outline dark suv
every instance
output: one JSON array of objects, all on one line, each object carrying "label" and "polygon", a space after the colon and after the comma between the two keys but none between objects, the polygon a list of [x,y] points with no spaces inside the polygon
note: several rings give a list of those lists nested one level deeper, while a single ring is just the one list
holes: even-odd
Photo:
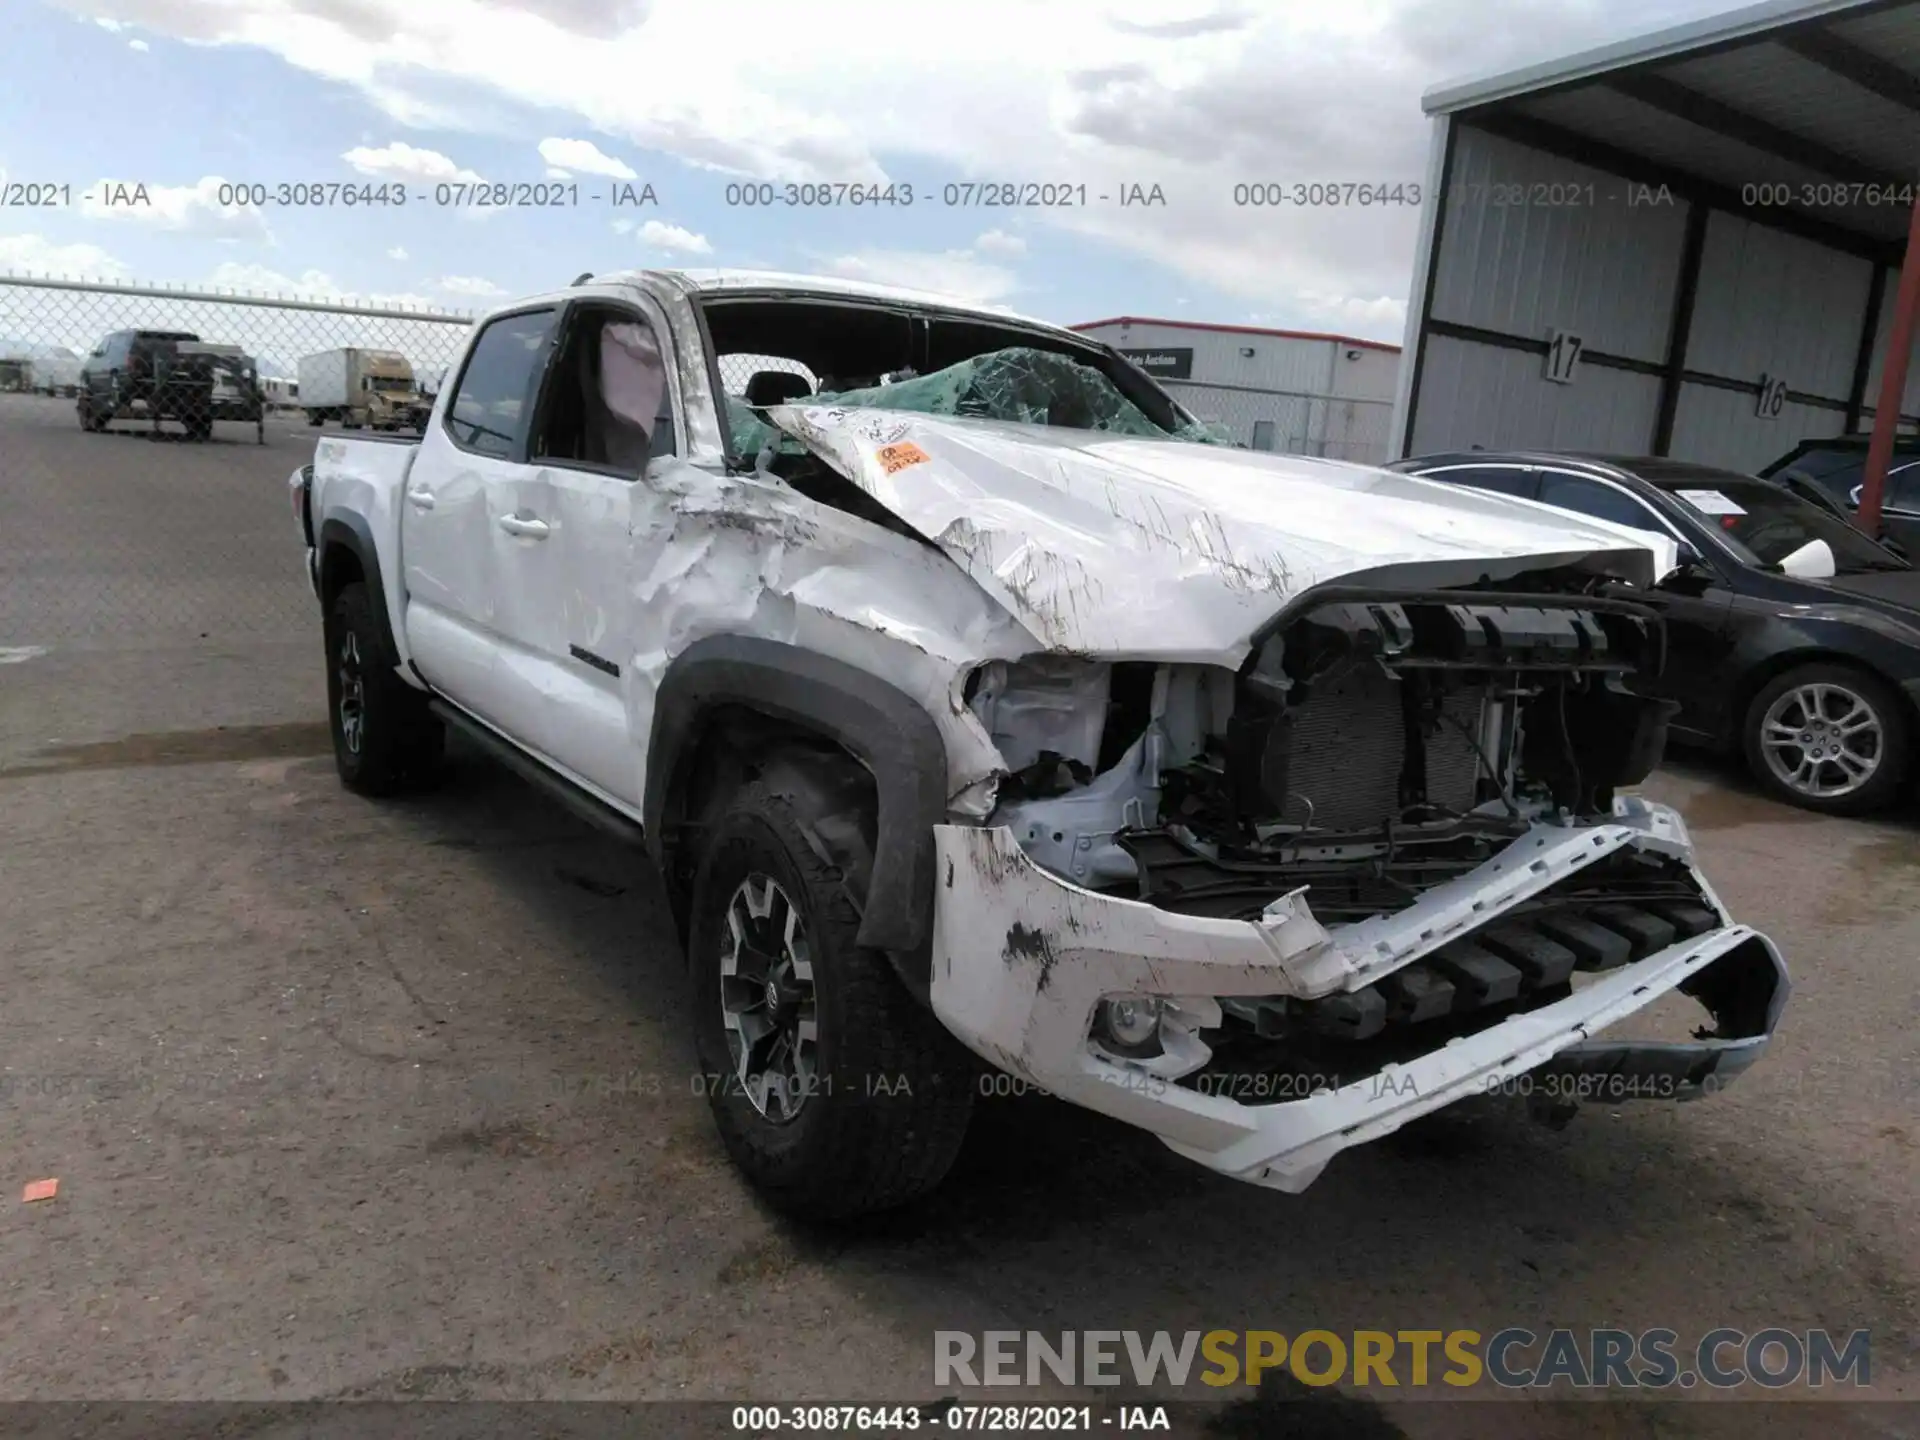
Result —
[{"label": "dark suv", "polygon": [[163,419],[179,424],[192,439],[209,439],[216,418],[261,424],[264,408],[253,361],[236,346],[203,342],[192,332],[159,330],[123,330],[107,335],[86,359],[80,374],[77,411],[82,428],[96,432],[118,419],[147,419],[156,429]]},{"label": "dark suv", "polygon": [[[1850,435],[1803,442],[1759,472],[1761,476],[1800,490],[1819,490],[1850,517],[1858,509],[1870,437],[1863,435]],[[1899,434],[1895,441],[1882,498],[1882,537],[1895,543],[1907,555],[1920,554],[1920,437]]]}]

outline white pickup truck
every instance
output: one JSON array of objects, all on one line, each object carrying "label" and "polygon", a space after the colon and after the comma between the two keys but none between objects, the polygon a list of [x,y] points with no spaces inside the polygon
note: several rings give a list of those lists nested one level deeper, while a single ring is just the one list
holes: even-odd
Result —
[{"label": "white pickup truck", "polygon": [[[1789,992],[1777,948],[1729,916],[1697,868],[1681,817],[1632,793],[1664,745],[1663,645],[1648,550],[1556,511],[1374,469],[1223,446],[1119,354],[1075,332],[917,293],[778,274],[647,272],[600,276],[502,308],[478,323],[419,441],[326,437],[290,485],[324,626],[337,769],[351,789],[379,796],[432,775],[450,724],[648,855],[664,880],[689,962],[705,1085],[729,1153],[752,1181],[795,1213],[843,1217],[906,1201],[937,1183],[955,1155],[975,1096],[1033,1087],[1144,1128],[1205,1167],[1285,1191],[1304,1189],[1335,1154],[1472,1094],[1521,1093],[1554,1122],[1584,1099],[1697,1098],[1739,1074],[1765,1048]],[[1655,1039],[1609,1028],[1665,997],[1696,1012],[1692,1038]]]}]

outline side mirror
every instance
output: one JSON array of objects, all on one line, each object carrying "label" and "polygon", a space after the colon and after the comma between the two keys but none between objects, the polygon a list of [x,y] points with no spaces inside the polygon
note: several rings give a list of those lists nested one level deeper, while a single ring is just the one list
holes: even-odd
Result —
[{"label": "side mirror", "polygon": [[1831,548],[1824,539],[1814,539],[1784,557],[1779,563],[1781,572],[1796,578],[1815,579],[1831,579],[1836,573],[1836,560]]}]

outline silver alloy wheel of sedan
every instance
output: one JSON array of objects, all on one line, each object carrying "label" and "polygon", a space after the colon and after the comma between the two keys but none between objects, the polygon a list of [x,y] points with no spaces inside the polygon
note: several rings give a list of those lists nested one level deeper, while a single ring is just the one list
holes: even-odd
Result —
[{"label": "silver alloy wheel of sedan", "polygon": [[818,1036],[812,963],[806,924],[800,909],[774,878],[759,872],[749,874],[734,891],[727,908],[727,934],[722,943],[720,1000],[728,1045],[740,1086],[755,1110],[774,1124],[789,1124],[800,1112],[816,1085]]},{"label": "silver alloy wheel of sedan", "polygon": [[338,672],[340,695],[338,706],[342,738],[348,752],[356,755],[360,753],[365,713],[365,692],[362,662],[356,632],[349,627],[342,636],[339,647]]},{"label": "silver alloy wheel of sedan", "polygon": [[1882,763],[1886,735],[1882,719],[1865,697],[1846,686],[1828,681],[1809,682],[1783,692],[1769,707],[1761,723],[1760,743],[1767,765],[1779,782],[1796,793],[1820,800],[1848,795],[1867,783]]}]

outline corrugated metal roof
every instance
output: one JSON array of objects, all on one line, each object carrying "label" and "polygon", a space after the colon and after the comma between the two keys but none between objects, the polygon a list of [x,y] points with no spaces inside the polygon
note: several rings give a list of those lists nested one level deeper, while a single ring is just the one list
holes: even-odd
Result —
[{"label": "corrugated metal roof", "polygon": [[[1769,0],[1737,11],[1491,77],[1445,84],[1427,92],[1423,107],[1634,178],[1675,178],[1717,188],[1744,209],[1763,208],[1856,237],[1851,243],[1896,243],[1904,233],[1920,171],[1920,0]],[[1756,201],[1753,186],[1787,186]]]},{"label": "corrugated metal roof", "polygon": [[1765,0],[1758,4],[1583,51],[1573,55],[1490,75],[1452,80],[1430,88],[1423,97],[1423,109],[1429,114],[1451,113],[1630,68],[1755,38],[1798,23],[1876,7],[1881,0]]}]

